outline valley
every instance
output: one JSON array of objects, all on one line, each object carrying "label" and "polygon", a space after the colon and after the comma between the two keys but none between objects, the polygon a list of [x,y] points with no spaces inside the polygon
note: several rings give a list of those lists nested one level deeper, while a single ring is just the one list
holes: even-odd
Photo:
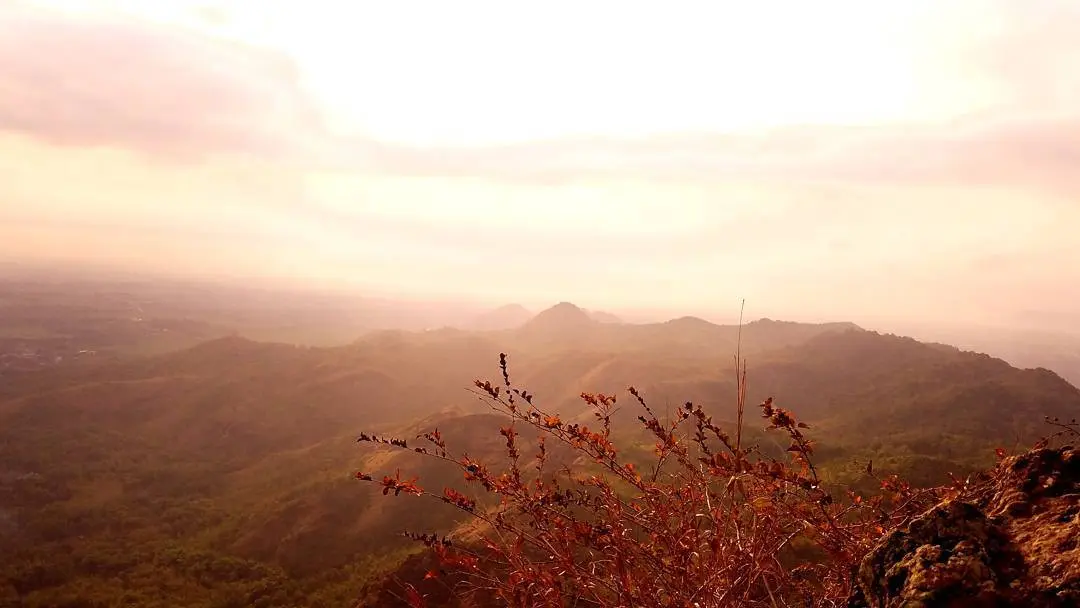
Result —
[{"label": "valley", "polygon": [[[738,347],[749,363],[749,399],[752,404],[770,396],[811,424],[819,464],[832,484],[856,484],[866,461],[924,484],[941,483],[949,472],[962,475],[993,463],[995,447],[1028,445],[1044,432],[1043,415],[1071,417],[1080,411],[1080,391],[1049,369],[1019,369],[990,356],[872,331],[847,323],[805,324],[763,319],[728,327],[689,317],[651,324],[614,323],[565,302],[532,315],[517,327],[492,329],[374,330],[335,346],[298,345],[226,335],[203,340],[192,331],[187,344],[160,353],[104,357],[73,364],[7,371],[0,390],[0,606],[348,606],[418,548],[401,537],[402,530],[452,532],[462,521],[457,512],[383,496],[352,478],[356,472],[417,474],[426,486],[453,485],[454,469],[355,441],[360,432],[414,436],[437,427],[451,444],[480,459],[499,459],[501,419],[469,392],[473,379],[499,380],[498,353],[508,353],[513,381],[567,421],[590,419],[578,395],[585,390],[624,394],[630,384],[638,388],[662,417],[689,400],[701,405],[728,429],[734,424],[735,381],[732,356]],[[630,401],[612,421],[621,442],[647,450]],[[746,421],[746,438],[767,448],[774,441],[752,412]]]}]

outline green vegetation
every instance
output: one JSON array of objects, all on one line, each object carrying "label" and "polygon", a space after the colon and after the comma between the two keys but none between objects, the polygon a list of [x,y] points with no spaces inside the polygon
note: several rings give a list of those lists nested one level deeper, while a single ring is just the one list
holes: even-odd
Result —
[{"label": "green vegetation", "polygon": [[[438,427],[448,440],[478,459],[498,456],[504,448],[497,431],[505,422],[466,390],[474,378],[489,378],[499,352],[512,352],[517,379],[566,422],[590,420],[591,412],[579,399],[581,391],[621,391],[633,383],[662,417],[689,399],[718,415],[734,411],[735,379],[729,370],[739,330],[690,318],[654,325],[603,324],[567,304],[517,329],[494,331],[375,332],[344,346],[311,348],[222,337],[179,352],[8,374],[0,385],[0,606],[348,606],[367,583],[397,566],[415,547],[401,539],[401,530],[452,531],[461,514],[404,498],[389,502],[351,476],[358,470],[408,471],[433,488],[460,475],[451,468],[417,461],[412,454],[356,446],[358,432],[386,432],[411,437]],[[990,357],[861,330],[849,324],[814,325],[759,321],[742,328],[742,349],[750,364],[749,401],[771,396],[813,425],[819,463],[828,482],[847,483],[871,457],[879,470],[905,473],[919,483],[941,483],[948,471],[959,474],[991,463],[994,447],[1028,443],[1043,431],[1037,426],[1043,415],[1074,416],[1080,409],[1080,391],[1046,370],[1019,370]],[[637,445],[643,461],[652,445],[628,409],[613,413],[613,431],[620,445]],[[783,448],[750,418],[746,439],[768,451]]]}]

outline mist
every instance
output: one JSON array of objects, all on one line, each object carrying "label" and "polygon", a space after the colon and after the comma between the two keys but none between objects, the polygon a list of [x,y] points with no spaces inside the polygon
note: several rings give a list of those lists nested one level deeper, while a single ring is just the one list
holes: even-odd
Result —
[{"label": "mist", "polygon": [[[612,30],[601,12],[584,12],[576,22],[542,22],[566,42],[559,50],[540,55],[526,22],[493,6],[464,4],[445,10],[446,31],[422,26],[430,49],[453,38],[485,39],[498,47],[452,46],[438,60],[385,32],[411,32],[407,15],[392,9],[335,8],[349,28],[328,25],[319,10],[232,8],[207,13],[196,3],[154,9],[136,4],[15,2],[0,10],[0,260],[55,269],[80,267],[348,292],[409,300],[540,307],[563,300],[631,316],[731,318],[744,298],[755,315],[804,321],[845,320],[880,326],[951,324],[1078,328],[1073,305],[1080,297],[1076,163],[1080,156],[1080,49],[1075,8],[1059,2],[969,2],[932,9],[930,2],[875,9],[844,2],[796,10],[818,33],[783,26],[764,9],[680,7],[662,15],[622,8],[625,24]],[[477,31],[473,16],[506,17],[503,29]],[[399,57],[393,70],[366,58],[374,51]],[[727,38],[701,25],[674,36],[673,24],[714,23]],[[612,36],[602,51],[589,42],[601,27]],[[672,43],[643,51],[638,42],[645,35]],[[748,27],[764,36],[737,35]]]}]

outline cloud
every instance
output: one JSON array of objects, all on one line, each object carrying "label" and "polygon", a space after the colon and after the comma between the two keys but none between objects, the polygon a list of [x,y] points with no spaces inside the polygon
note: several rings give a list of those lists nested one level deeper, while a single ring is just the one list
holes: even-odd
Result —
[{"label": "cloud", "polygon": [[917,127],[883,127],[847,137],[829,137],[827,133],[820,134],[820,144],[814,153],[805,157],[803,175],[855,182],[900,185],[985,186],[1028,188],[1053,191],[1058,194],[1075,193],[1080,182],[1073,169],[1080,160],[1080,115],[1074,116],[1037,116],[1021,118],[976,117],[958,121],[951,124]]},{"label": "cloud", "polygon": [[76,16],[17,5],[0,6],[0,129],[27,134],[55,144],[74,146],[121,146],[160,156],[188,156],[211,152],[283,153],[295,145],[296,138],[318,125],[318,115],[300,87],[298,72],[286,56],[267,50],[213,39],[188,30],[131,19]]},{"label": "cloud", "polygon": [[1076,36],[1080,28],[1080,5],[1070,0],[992,0],[989,6],[994,9],[989,33],[978,39],[962,57],[968,61],[967,73],[978,72],[1004,90],[1016,110],[1031,112],[1075,111],[1080,102],[1080,39]]},{"label": "cloud", "polygon": [[605,178],[685,182],[846,183],[850,185],[976,187],[998,187],[1041,190],[1051,194],[1072,196],[1080,193],[1080,178],[1074,168],[1080,165],[1080,115],[1019,118],[987,116],[962,119],[946,124],[849,127],[828,125],[784,128],[762,133],[734,134],[676,134],[633,139],[603,138],[574,138],[481,148],[427,149],[385,145],[367,141],[338,144],[335,156],[323,157],[323,167],[344,171],[359,171],[389,175],[484,178],[543,184],[554,184]]},{"label": "cloud", "polygon": [[[909,58],[927,73],[920,92],[931,98],[962,98],[968,101],[952,117],[906,123],[881,121],[868,125],[819,124],[725,133],[698,130],[637,137],[570,137],[484,147],[430,148],[396,146],[363,139],[334,141],[321,160],[331,166],[382,174],[481,177],[539,183],[554,183],[596,178],[626,178],[678,181],[848,182],[853,184],[999,187],[1042,190],[1055,195],[1076,196],[1080,179],[1074,169],[1080,156],[1080,26],[1080,5],[1066,0],[984,0],[951,5],[946,14],[930,11],[910,42],[918,47]],[[794,95],[781,108],[798,109],[801,101]],[[672,108],[662,104],[652,114]],[[779,79],[797,76],[781,72]],[[746,94],[739,88],[732,95]]]},{"label": "cloud", "polygon": [[[363,37],[371,53],[346,52],[320,28],[296,38],[289,55],[221,40],[178,25],[17,9],[0,0],[0,191],[0,257],[92,259],[164,269],[340,278],[421,291],[482,290],[500,299],[584,298],[598,307],[632,302],[709,308],[747,297],[770,316],[870,310],[928,316],[1016,310],[1042,299],[1048,308],[1067,306],[1080,269],[1073,227],[1079,225],[1080,107],[1080,40],[1070,37],[1077,23],[1033,0],[1021,13],[940,24],[943,46],[923,51],[945,67],[918,85],[932,98],[958,98],[945,112],[915,112],[923,122],[793,126],[732,132],[710,131],[707,111],[690,116],[686,132],[660,133],[688,91],[677,87],[700,77],[691,61],[672,73],[662,61],[642,71],[614,46],[602,55],[626,69],[628,83],[662,90],[655,107],[640,99],[619,107],[617,88],[587,71],[589,89],[568,88],[541,44],[536,59],[554,75],[546,82],[523,70],[487,89],[518,91],[510,82],[528,82],[527,95],[496,95],[493,101],[452,68],[461,63],[449,54],[433,65],[423,51],[404,62],[386,49],[416,46],[417,35],[405,39],[384,25],[382,38]],[[373,125],[381,120],[471,133],[541,116],[550,96],[570,107],[588,106],[587,120],[553,114],[527,132],[574,133],[612,104],[626,121],[599,122],[608,136],[572,136],[504,145],[423,147],[334,134],[321,123],[339,76],[349,92],[341,106]],[[819,78],[812,61],[791,89],[817,85],[818,101],[869,85]],[[765,100],[781,113],[807,101],[794,94]],[[320,70],[328,89],[311,98],[301,84]],[[388,86],[406,71],[422,96]],[[486,101],[468,122],[454,112],[473,100]],[[877,75],[880,82],[904,71],[889,63]],[[760,89],[736,89],[751,104]],[[982,0],[972,11],[990,10],[998,0]],[[490,53],[477,35],[475,57]],[[502,118],[487,115],[489,106],[510,112]],[[239,32],[245,15],[228,13]],[[662,71],[671,87],[649,79]],[[200,19],[213,23],[223,16],[211,12]],[[462,34],[440,21],[439,30]]]},{"label": "cloud", "polygon": [[[0,129],[25,133],[54,143],[87,146],[121,146],[161,156],[186,156],[223,151],[287,156],[295,168],[408,177],[465,177],[549,185],[591,179],[644,179],[658,181],[804,183],[838,181],[861,184],[1006,186],[1075,194],[1078,178],[1073,176],[1080,149],[1080,45],[1074,38],[1078,10],[1049,0],[1020,5],[997,1],[967,8],[974,14],[987,13],[987,25],[971,26],[952,47],[940,49],[947,74],[987,85],[997,106],[946,123],[794,126],[747,133],[688,132],[636,137],[574,137],[481,147],[419,147],[380,142],[367,137],[337,138],[324,128],[319,108],[301,86],[299,70],[286,54],[217,39],[181,27],[131,19],[77,17],[14,5],[0,7]],[[428,109],[437,113],[441,102],[432,101]],[[212,10],[205,19],[225,18]]]}]

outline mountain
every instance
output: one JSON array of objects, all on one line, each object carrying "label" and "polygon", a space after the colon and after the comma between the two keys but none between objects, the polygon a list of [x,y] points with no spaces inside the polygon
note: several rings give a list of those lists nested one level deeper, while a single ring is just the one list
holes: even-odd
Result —
[{"label": "mountain", "polygon": [[479,331],[492,331],[518,328],[525,324],[533,315],[529,310],[519,304],[508,304],[487,312],[474,319],[466,328]]},{"label": "mountain", "polygon": [[553,332],[572,331],[598,323],[586,311],[569,302],[561,302],[537,314],[527,323],[524,329],[531,332],[541,331],[546,332]]},{"label": "mountain", "polygon": [[[534,314],[519,304],[508,304],[482,314],[466,325],[467,329],[478,331],[494,331],[519,329],[534,320]],[[582,321],[584,317],[600,323],[618,324],[623,322],[616,316],[608,312],[584,310],[568,302],[563,302],[545,310],[535,316],[540,318],[538,325],[550,329],[554,326],[573,325]]]},{"label": "mountain", "polygon": [[587,311],[587,314],[594,320],[603,323],[620,324],[624,322],[617,316],[611,313],[600,311]]},{"label": "mountain", "polygon": [[1046,367],[1054,370],[1075,385],[1080,386],[1080,332],[1075,328],[1080,326],[1074,323],[1062,323],[1056,331],[1040,331],[1018,328],[916,325],[906,328],[905,333],[917,339],[943,341],[966,349],[995,354],[1017,366],[1026,367]]},{"label": "mountain", "polygon": [[540,349],[557,351],[610,352],[620,353],[646,352],[653,358],[681,357],[683,353],[692,351],[695,357],[719,358],[729,359],[739,348],[746,354],[798,343],[822,333],[862,329],[851,323],[796,323],[763,319],[742,325],[718,325],[696,317],[684,317],[660,323],[630,324],[601,322],[588,312],[569,302],[562,302],[538,314],[512,335],[518,351]]},{"label": "mountain", "polygon": [[[998,359],[945,346],[866,331],[848,323],[806,324],[759,320],[742,327],[717,325],[691,317],[646,325],[600,323],[575,305],[563,302],[536,315],[520,328],[477,332],[460,330],[372,332],[346,346],[312,348],[226,337],[165,355],[13,374],[0,387],[0,605],[55,605],[125,601],[141,606],[276,605],[348,605],[366,581],[398,565],[412,547],[399,537],[400,530],[448,530],[459,521],[455,512],[405,497],[394,500],[350,478],[354,472],[417,474],[427,488],[458,481],[460,474],[410,453],[356,444],[359,432],[399,434],[411,441],[419,433],[437,426],[454,447],[487,461],[505,449],[497,429],[505,422],[468,391],[474,378],[501,381],[497,355],[509,353],[511,379],[536,395],[536,402],[567,420],[591,418],[578,396],[583,390],[620,393],[615,430],[632,449],[651,449],[637,429],[633,401],[623,404],[627,385],[637,386],[661,416],[688,399],[703,404],[720,422],[733,420],[735,387],[732,356],[737,346],[749,361],[750,400],[771,395],[811,424],[821,463],[830,479],[845,480],[853,459],[872,457],[881,470],[900,470],[933,481],[949,470],[960,473],[989,461],[994,446],[1035,437],[1042,414],[1071,417],[1080,411],[1080,392],[1049,370],[1019,370]],[[746,436],[769,447],[753,412]]]}]

